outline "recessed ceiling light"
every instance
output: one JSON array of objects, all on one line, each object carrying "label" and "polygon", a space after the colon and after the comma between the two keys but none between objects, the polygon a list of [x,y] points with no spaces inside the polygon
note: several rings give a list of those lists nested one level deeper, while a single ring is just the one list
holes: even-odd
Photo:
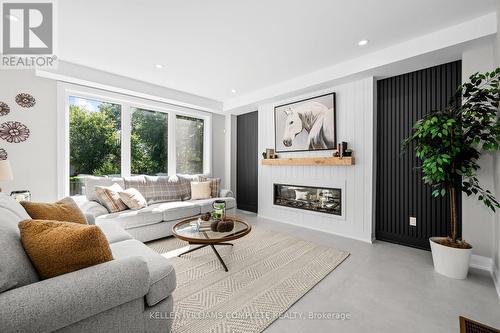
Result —
[{"label": "recessed ceiling light", "polygon": [[233,93],[236,93],[236,91],[237,90],[233,89],[232,88],[231,93],[235,94]]},{"label": "recessed ceiling light", "polygon": [[19,18],[13,15],[6,14],[5,17],[12,21],[17,22],[19,21]]},{"label": "recessed ceiling light", "polygon": [[165,66],[161,64],[157,64],[154,66],[158,69],[163,69],[164,67]]},{"label": "recessed ceiling light", "polygon": [[367,45],[369,41],[365,39],[366,40],[360,40],[358,43],[359,46],[363,46]]}]

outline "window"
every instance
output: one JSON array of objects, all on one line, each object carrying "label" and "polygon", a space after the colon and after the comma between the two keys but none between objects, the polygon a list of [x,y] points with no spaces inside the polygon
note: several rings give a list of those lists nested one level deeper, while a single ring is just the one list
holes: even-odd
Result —
[{"label": "window", "polygon": [[184,174],[198,174],[203,173],[204,147],[204,120],[190,117],[177,115],[176,118],[176,167],[177,173]]},{"label": "window", "polygon": [[121,106],[116,104],[70,96],[69,99],[69,123],[70,157],[69,171],[70,181],[70,195],[82,194],[82,184],[81,175],[112,176],[121,175]]},{"label": "window", "polygon": [[136,174],[159,175],[168,173],[168,114],[162,112],[152,111],[136,108],[132,108],[132,128],[130,141],[131,143],[131,170],[132,174]]},{"label": "window", "polygon": [[58,93],[60,100],[58,104],[58,171],[58,196],[84,194],[84,176],[126,177],[139,174],[154,175],[199,174],[211,174],[211,114],[185,105],[170,104],[159,100],[135,97],[132,93],[124,94],[59,82]]}]

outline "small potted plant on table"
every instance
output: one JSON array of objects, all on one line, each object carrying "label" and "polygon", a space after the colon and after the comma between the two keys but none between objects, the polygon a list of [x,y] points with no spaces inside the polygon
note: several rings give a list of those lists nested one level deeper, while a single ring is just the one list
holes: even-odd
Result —
[{"label": "small potted plant on table", "polygon": [[468,81],[458,88],[454,101],[444,110],[433,112],[425,116],[414,125],[412,135],[404,141],[404,146],[414,143],[417,157],[422,160],[423,181],[433,187],[432,195],[436,197],[448,195],[450,201],[451,233],[448,237],[430,237],[430,242],[435,271],[450,278],[463,279],[467,276],[472,246],[459,238],[457,234],[458,207],[458,196],[462,191],[469,196],[474,195],[487,207],[494,211],[500,207],[499,203],[491,192],[480,185],[476,174],[479,167],[477,162],[483,152],[490,152],[499,150],[500,144],[500,122],[497,115],[500,96],[499,86],[500,68],[492,72],[478,73],[471,76]]}]

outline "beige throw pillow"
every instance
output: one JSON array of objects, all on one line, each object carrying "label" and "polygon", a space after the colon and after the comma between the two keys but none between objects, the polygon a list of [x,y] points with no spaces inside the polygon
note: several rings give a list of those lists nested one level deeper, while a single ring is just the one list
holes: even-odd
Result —
[{"label": "beige throw pillow", "polygon": [[147,202],[143,195],[136,189],[134,188],[130,188],[123,191],[118,192],[120,199],[124,202],[127,207],[133,210],[138,210],[143,208],[147,206]]},{"label": "beige throw pillow", "polygon": [[202,182],[208,181],[210,182],[211,192],[211,197],[214,198],[219,197],[220,195],[221,183],[221,179],[219,178],[212,178],[205,176],[199,176],[199,181]]},{"label": "beige throw pillow", "polygon": [[204,182],[191,182],[191,199],[193,200],[202,199],[206,199],[211,198],[211,192],[210,181],[206,181]]},{"label": "beige throw pillow", "polygon": [[96,195],[101,205],[102,205],[111,213],[123,211],[129,209],[120,198],[119,192],[123,191],[122,187],[116,183],[111,186],[107,187],[101,186],[96,186],[95,189]]}]

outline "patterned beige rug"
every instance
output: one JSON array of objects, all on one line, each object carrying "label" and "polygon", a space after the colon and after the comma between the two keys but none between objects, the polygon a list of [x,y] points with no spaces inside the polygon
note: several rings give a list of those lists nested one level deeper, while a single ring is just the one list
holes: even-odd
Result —
[{"label": "patterned beige rug", "polygon": [[254,227],[250,234],[238,240],[233,241],[234,246],[218,246],[217,248],[230,272],[225,272],[209,246],[179,258],[174,255],[188,244],[172,237],[147,243],[151,248],[167,257],[172,257],[177,276],[177,288],[174,292],[174,312],[176,316],[172,328],[173,333],[196,332],[261,332],[275,320],[348,257],[349,253],[295,238],[289,235]]}]

